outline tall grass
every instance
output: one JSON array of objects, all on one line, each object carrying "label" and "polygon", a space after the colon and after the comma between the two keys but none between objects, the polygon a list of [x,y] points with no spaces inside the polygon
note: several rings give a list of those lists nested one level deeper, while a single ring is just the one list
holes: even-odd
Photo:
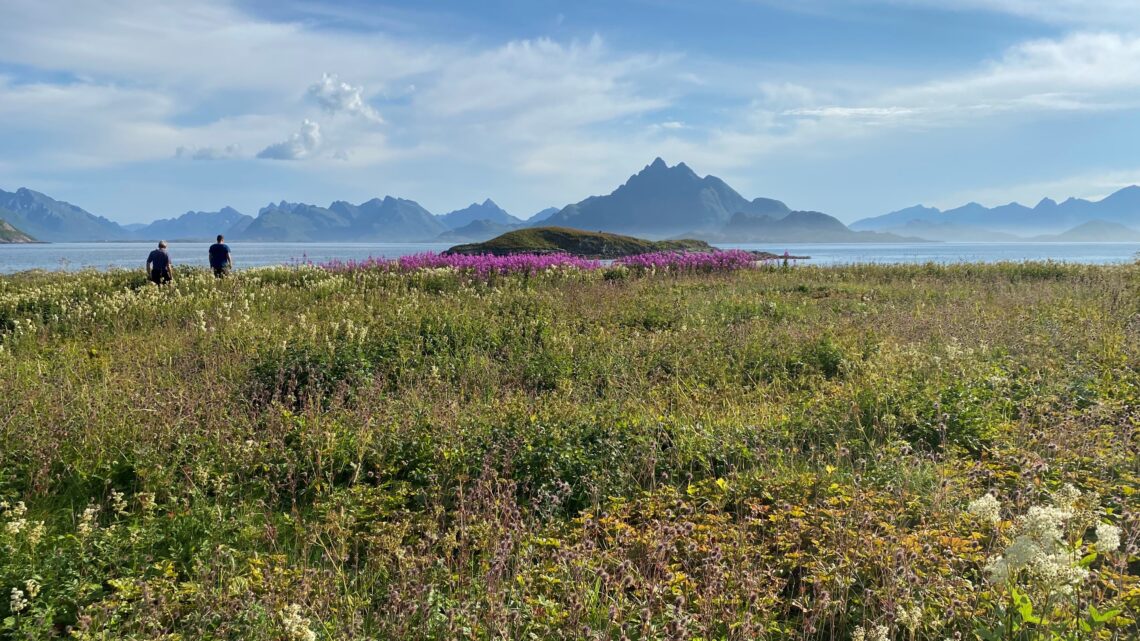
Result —
[{"label": "tall grass", "polygon": [[[755,639],[1136,638],[1140,588],[1136,558],[1140,379],[1138,268],[1029,264],[765,268],[723,271],[618,268],[505,270],[293,267],[245,270],[219,282],[205,271],[188,271],[169,287],[152,286],[137,272],[28,273],[0,280],[0,638],[483,639]],[[1079,491],[1047,552],[1087,571],[1078,585],[1044,582],[1031,565],[1001,580],[989,570],[1025,530],[1027,517],[1069,495],[1068,483]],[[998,500],[997,521],[970,505],[987,492]],[[1121,527],[1118,550],[1096,540]]]}]

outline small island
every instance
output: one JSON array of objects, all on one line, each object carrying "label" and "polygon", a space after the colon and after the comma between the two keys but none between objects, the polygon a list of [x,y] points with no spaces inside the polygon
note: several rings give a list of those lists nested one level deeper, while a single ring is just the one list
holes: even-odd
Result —
[{"label": "small island", "polygon": [[688,239],[655,241],[611,233],[585,231],[560,227],[539,227],[512,231],[484,242],[456,245],[445,251],[444,254],[491,255],[502,256],[520,254],[544,254],[563,253],[589,259],[614,259],[641,254],[665,251],[696,252],[703,253],[717,251],[705,241]]}]

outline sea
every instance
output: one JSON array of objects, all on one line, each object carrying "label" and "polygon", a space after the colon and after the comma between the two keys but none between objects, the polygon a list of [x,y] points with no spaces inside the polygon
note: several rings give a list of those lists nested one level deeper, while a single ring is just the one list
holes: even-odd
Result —
[{"label": "sea", "polygon": [[[1022,243],[791,244],[720,244],[721,248],[735,248],[811,257],[796,264],[829,265],[868,263],[935,263],[1051,261],[1082,264],[1121,264],[1140,260],[1140,243]],[[64,271],[142,268],[153,244],[136,242],[97,242],[87,243],[0,244],[0,273],[12,273],[29,270],[60,270]],[[440,252],[450,247],[448,243],[297,243],[231,242],[231,247],[235,268],[270,265],[281,265],[396,257],[425,252]],[[170,243],[169,252],[175,265],[206,266],[208,243]]]}]

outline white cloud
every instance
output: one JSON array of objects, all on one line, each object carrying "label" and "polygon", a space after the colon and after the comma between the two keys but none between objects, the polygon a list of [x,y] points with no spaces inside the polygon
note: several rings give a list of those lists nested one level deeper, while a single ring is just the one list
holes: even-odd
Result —
[{"label": "white cloud", "polygon": [[215,160],[235,158],[239,156],[241,149],[240,145],[235,144],[231,144],[223,147],[218,147],[178,146],[175,153],[175,157],[196,160]]},{"label": "white cloud", "polygon": [[1140,4],[1134,0],[952,0],[870,0],[875,2],[906,6],[919,6],[951,11],[984,11],[1008,14],[1054,24],[1095,25],[1117,28],[1140,26]]},{"label": "white cloud", "polygon": [[379,113],[372,107],[366,103],[363,97],[363,87],[352,85],[339,79],[337,74],[324,73],[320,82],[314,84],[309,87],[307,95],[326,111],[331,114],[345,113],[361,117],[372,122],[379,123],[384,122]]},{"label": "white cloud", "polygon": [[293,134],[288,140],[268,146],[256,155],[259,159],[296,160],[307,158],[314,154],[320,146],[322,139],[319,123],[306,118],[302,123],[299,131]]}]

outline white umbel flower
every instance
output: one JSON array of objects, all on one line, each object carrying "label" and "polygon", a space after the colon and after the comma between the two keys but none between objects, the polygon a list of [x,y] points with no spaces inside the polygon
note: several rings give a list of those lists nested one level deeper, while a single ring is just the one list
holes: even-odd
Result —
[{"label": "white umbel flower", "polygon": [[1121,544],[1120,536],[1121,532],[1120,528],[1111,524],[1103,523],[1098,523],[1096,527],[1096,545],[1098,550],[1102,552],[1108,552],[1118,550]]},{"label": "white umbel flower", "polygon": [[876,625],[869,629],[866,629],[862,626],[857,626],[852,632],[851,641],[890,641],[889,630],[885,625]]},{"label": "white umbel flower", "polygon": [[289,639],[293,641],[316,641],[316,634],[310,629],[310,620],[302,615],[301,607],[296,604],[292,604],[281,610],[282,622]]},{"label": "white umbel flower", "polygon": [[967,508],[968,512],[981,520],[985,522],[996,524],[1000,521],[1000,511],[1001,505],[997,498],[991,494],[987,493],[976,499],[969,504]]}]

